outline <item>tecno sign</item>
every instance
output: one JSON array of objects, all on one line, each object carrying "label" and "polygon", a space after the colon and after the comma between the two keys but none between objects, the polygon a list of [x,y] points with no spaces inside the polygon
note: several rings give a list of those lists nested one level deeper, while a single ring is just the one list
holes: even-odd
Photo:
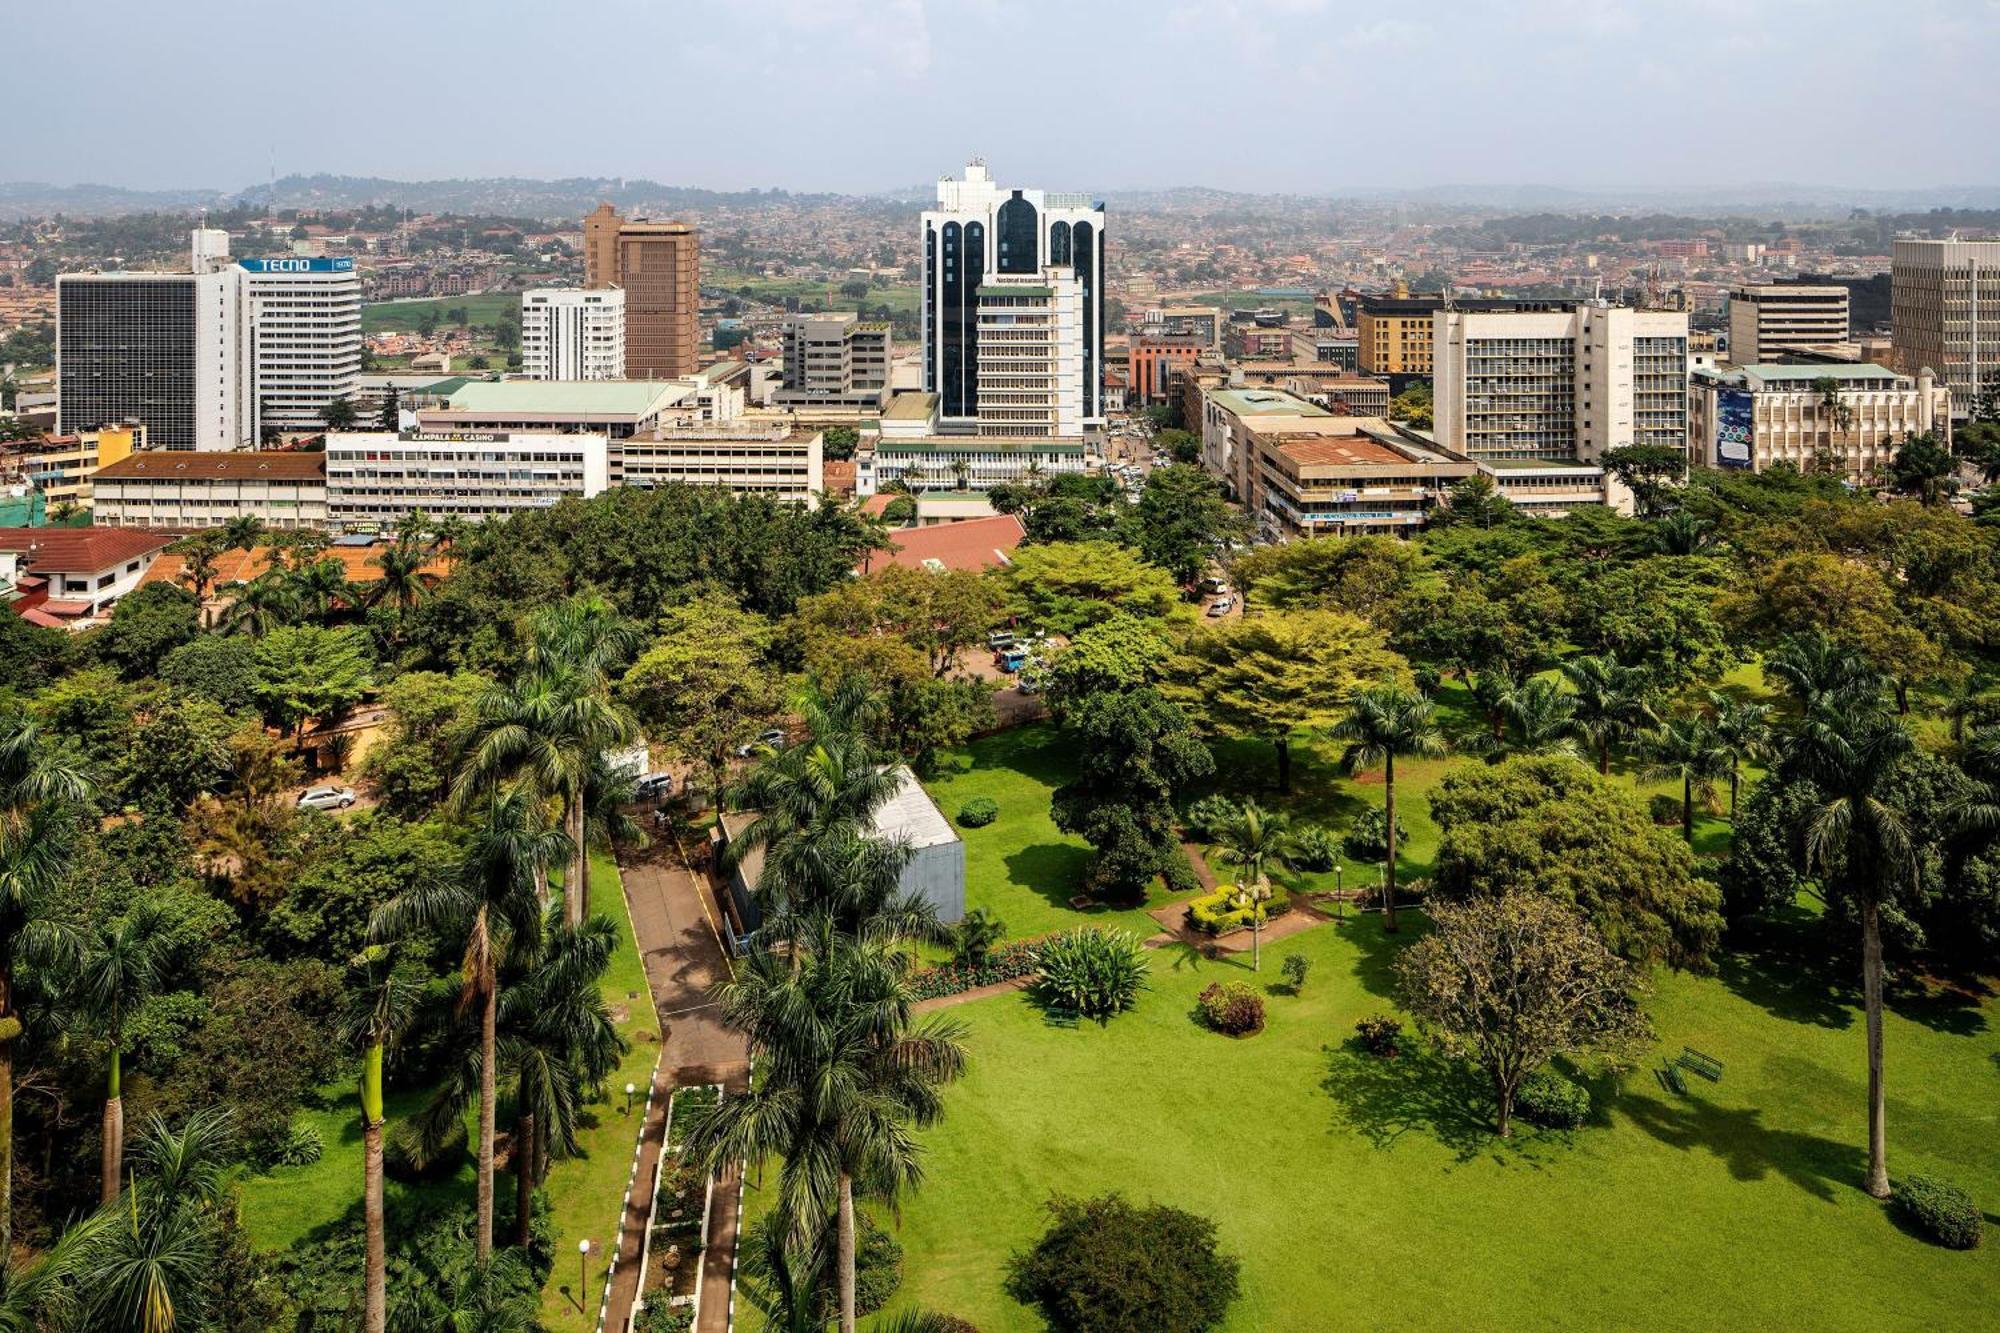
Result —
[{"label": "tecno sign", "polygon": [[254,273],[323,273],[352,272],[355,263],[351,257],[324,258],[284,257],[267,259],[246,259],[239,261],[241,269]]}]

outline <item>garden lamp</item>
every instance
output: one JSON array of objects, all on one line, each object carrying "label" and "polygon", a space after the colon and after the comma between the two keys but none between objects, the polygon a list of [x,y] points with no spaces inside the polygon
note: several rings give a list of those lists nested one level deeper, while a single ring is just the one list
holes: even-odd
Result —
[{"label": "garden lamp", "polygon": [[634,1098],[636,1091],[636,1085],[632,1082],[628,1081],[625,1085],[625,1093],[627,1100],[625,1111],[628,1116],[630,1115]]},{"label": "garden lamp", "polygon": [[578,1245],[580,1266],[579,1303],[587,1305],[588,1274],[587,1269],[588,1259],[591,1243],[587,1237],[580,1240]]}]

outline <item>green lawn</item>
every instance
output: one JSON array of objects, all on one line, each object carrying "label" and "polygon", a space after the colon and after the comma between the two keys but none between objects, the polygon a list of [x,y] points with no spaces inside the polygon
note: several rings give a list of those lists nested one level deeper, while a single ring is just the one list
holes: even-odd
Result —
[{"label": "green lawn", "polygon": [[[990,998],[951,1011],[969,1024],[970,1069],[927,1142],[926,1185],[903,1204],[904,1302],[954,1312],[992,1333],[1041,1327],[1002,1291],[1005,1257],[1040,1233],[1048,1194],[1118,1190],[1214,1217],[1224,1245],[1243,1259],[1243,1292],[1226,1327],[1237,1331],[1336,1328],[1972,1328],[2000,1307],[2000,1243],[1958,1254],[1909,1238],[1861,1189],[1865,1117],[1862,1033],[1851,985],[1770,953],[1728,957],[1716,979],[1661,975],[1647,1003],[1667,1052],[1690,1044],[1726,1062],[1724,1080],[1672,1096],[1643,1068],[1624,1077],[1599,1124],[1569,1136],[1524,1128],[1511,1144],[1489,1135],[1480,1087],[1419,1050],[1390,1063],[1356,1055],[1344,1045],[1357,1016],[1390,1008],[1388,964],[1397,946],[1374,918],[1350,919],[1278,944],[1262,980],[1275,983],[1277,956],[1302,951],[1315,964],[1303,997],[1271,995],[1267,1030],[1244,1041],[1209,1034],[1188,1017],[1195,991],[1216,977],[1250,978],[1243,962],[1206,963],[1162,950],[1140,1009],[1107,1025],[1053,1026],[1021,995]],[[1886,1029],[1892,1170],[1940,1172],[1972,1190],[1992,1216],[2000,1206],[2000,1156],[1992,1151],[2000,1086],[2000,1035],[1992,1009],[1932,1002],[1897,1005]]]},{"label": "green lawn", "polygon": [[[1074,772],[1074,747],[1053,725],[1044,723],[1007,730],[972,742],[964,751],[944,758],[940,773],[925,784],[947,818],[954,821],[964,801],[983,794],[998,803],[1000,814],[991,826],[959,830],[966,847],[966,892],[968,908],[983,908],[1003,920],[1010,938],[1033,937],[1080,924],[1130,929],[1147,936],[1159,929],[1143,909],[1079,911],[1068,904],[1081,891],[1089,844],[1057,830],[1050,813],[1051,793]],[[1162,890],[1148,904],[1155,907],[1171,899]]]},{"label": "green lawn", "polygon": [[[739,296],[747,287],[756,300],[777,303],[789,296],[821,303],[833,309],[849,308],[857,303],[856,299],[839,291],[846,278],[828,283],[792,278],[771,278],[742,271],[723,269],[704,274],[704,287]],[[888,306],[894,314],[915,316],[920,288],[915,283],[893,283],[885,287],[870,286],[869,293],[858,303],[870,307]]]},{"label": "green lawn", "polygon": [[[555,1162],[545,1183],[556,1232],[556,1262],[539,1314],[551,1330],[593,1328],[604,1275],[602,1255],[593,1256],[587,1320],[574,1303],[578,1241],[588,1236],[598,1247],[615,1241],[637,1128],[637,1115],[625,1115],[624,1084],[633,1082],[643,1096],[660,1053],[659,1030],[614,860],[600,853],[592,857],[592,910],[614,919],[620,938],[602,988],[632,1049],[606,1086],[606,1096],[585,1108],[580,1156]],[[247,1177],[241,1183],[242,1218],[261,1249],[282,1250],[327,1225],[345,1225],[350,1212],[358,1227],[362,1174],[360,1129],[352,1087],[329,1087],[324,1105],[301,1114],[321,1131],[327,1149],[318,1164]],[[393,1095],[387,1107],[391,1119],[414,1112],[428,1095],[421,1089]],[[473,1194],[475,1173],[469,1162],[452,1180],[429,1188]],[[416,1194],[417,1188],[388,1180],[384,1197],[390,1208]],[[502,1174],[497,1190],[512,1190],[512,1178]],[[468,1114],[469,1128],[475,1126],[476,1109]]]},{"label": "green lawn", "polygon": [[501,314],[519,315],[520,295],[514,292],[489,292],[468,296],[374,302],[363,305],[362,326],[364,334],[394,331],[408,332],[416,330],[419,318],[426,312],[434,313],[442,325],[457,326],[449,321],[446,312],[460,307],[467,309],[469,323],[475,326],[496,324]]}]

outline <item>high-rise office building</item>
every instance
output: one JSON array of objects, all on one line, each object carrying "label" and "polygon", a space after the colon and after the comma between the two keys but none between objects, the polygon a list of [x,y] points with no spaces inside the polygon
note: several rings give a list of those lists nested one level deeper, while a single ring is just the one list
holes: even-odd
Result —
[{"label": "high-rise office building", "polygon": [[946,430],[975,431],[981,416],[981,288],[990,278],[1005,277],[1037,281],[1053,288],[1067,281],[1076,283],[1081,357],[1076,395],[1082,428],[1103,423],[1103,311],[1106,238],[1104,208],[1085,194],[1003,189],[992,180],[983,162],[973,161],[961,179],[946,177],[937,183],[937,207],[923,211],[920,224],[924,287],[920,312],[924,355],[924,389],[939,396],[939,424]]},{"label": "high-rise office building", "polygon": [[363,353],[360,280],[351,258],[280,257],[239,261],[248,342],[252,352],[252,389],[260,432],[323,430],[327,405],[338,399],[351,399],[356,390]]},{"label": "high-rise office building", "polygon": [[981,437],[1078,438],[1085,429],[1084,297],[1081,282],[1066,265],[1048,265],[1038,275],[990,274],[977,290],[977,432]]},{"label": "high-rise office building", "polygon": [[782,407],[851,407],[859,411],[879,411],[888,401],[892,345],[890,324],[862,319],[851,312],[794,315],[784,325],[782,349],[782,387],[770,396],[772,405]]},{"label": "high-rise office building", "polygon": [[699,233],[690,223],[623,219],[606,202],[584,219],[585,276],[587,289],[622,288],[625,294],[625,377],[635,379],[685,377],[698,370]]},{"label": "high-rise office building", "polygon": [[1637,444],[1686,449],[1688,409],[1688,316],[1683,312],[1645,311],[1586,301],[1566,310],[1482,311],[1442,308],[1433,314],[1434,431],[1438,442],[1479,462],[1597,461],[1611,449]]},{"label": "high-rise office building", "polygon": [[225,450],[251,445],[257,434],[242,316],[240,272],[229,268],[200,273],[115,272],[59,275],[57,282],[57,346],[58,434],[69,435],[130,420],[143,425],[154,449]]},{"label": "high-rise office building", "polygon": [[1982,389],[2000,383],[2000,241],[1895,240],[1892,249],[1892,341],[1897,369],[1910,376],[1931,367],[1952,393],[1954,416],[1968,415]]},{"label": "high-rise office building", "polygon": [[521,303],[521,342],[523,371],[529,379],[566,381],[623,379],[625,363],[625,293],[619,288],[591,289],[534,289],[523,292]]},{"label": "high-rise office building", "polygon": [[1794,284],[1771,284],[1733,288],[1728,297],[1729,335],[1729,360],[1737,365],[1767,364],[1808,348],[1844,342],[1849,338],[1849,292],[1845,286],[1813,286]]}]

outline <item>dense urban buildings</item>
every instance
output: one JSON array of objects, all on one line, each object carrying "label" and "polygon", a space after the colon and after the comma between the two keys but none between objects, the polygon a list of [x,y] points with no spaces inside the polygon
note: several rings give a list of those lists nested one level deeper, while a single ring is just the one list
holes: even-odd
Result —
[{"label": "dense urban buildings", "polygon": [[1611,449],[1635,444],[1686,448],[1688,316],[1681,312],[1639,310],[1586,301],[1569,309],[1484,311],[1444,308],[1435,311],[1435,435],[1440,444],[1476,460],[1596,461]]},{"label": "dense urban buildings", "polygon": [[584,219],[585,285],[589,289],[622,288],[625,302],[625,377],[633,379],[672,378],[690,375],[699,367],[699,236],[697,228],[684,222],[622,218],[606,203]]},{"label": "dense urban buildings", "polygon": [[154,451],[134,454],[101,467],[94,478],[93,524],[104,527],[157,528],[194,531],[222,525],[238,517],[251,516],[273,530],[318,529],[327,523],[326,457],[319,452],[251,452],[207,453]]},{"label": "dense urban buildings", "polygon": [[1246,501],[1263,535],[1280,540],[1336,535],[1406,535],[1422,525],[1436,499],[1451,486],[1477,473],[1477,465],[1398,435],[1383,422],[1365,423],[1330,417],[1323,429],[1262,430],[1253,418],[1244,436],[1252,453]]},{"label": "dense urban buildings", "polygon": [[529,379],[566,381],[623,379],[625,374],[625,292],[617,288],[594,289],[533,289],[522,293],[520,330],[523,372]]},{"label": "dense urban buildings", "polygon": [[[979,160],[968,164],[963,179],[947,177],[937,183],[937,206],[921,214],[922,253],[921,333],[924,356],[923,388],[938,395],[940,427],[948,431],[978,429],[982,403],[981,339],[985,322],[1005,312],[984,306],[980,290],[991,278],[1056,288],[1074,283],[1079,358],[1076,385],[1063,387],[1060,397],[1076,400],[1080,428],[1103,425],[1105,237],[1104,210],[1086,194],[1000,188]],[[1050,297],[1066,307],[1069,297]]]},{"label": "dense urban buildings", "polygon": [[551,506],[567,496],[589,498],[608,486],[608,438],[603,434],[490,431],[439,432],[329,432],[325,446],[327,525],[335,532],[385,532],[413,510],[476,521]]},{"label": "dense urban buildings", "polygon": [[1729,294],[1729,360],[1740,365],[1774,362],[1790,354],[1846,342],[1850,331],[1848,288],[1839,285],[1767,284],[1736,287]]},{"label": "dense urban buildings", "polygon": [[1892,335],[1897,369],[1912,376],[1926,367],[1935,370],[1952,394],[1954,415],[1968,415],[1981,392],[2000,374],[2000,240],[1981,241],[1902,239],[1894,241],[1892,256]]},{"label": "dense urban buildings", "polygon": [[135,421],[85,430],[72,435],[48,437],[21,458],[21,471],[52,507],[70,503],[88,510],[93,502],[95,476],[99,469],[149,447],[146,427]]},{"label": "dense urban buildings", "polygon": [[238,260],[244,315],[244,334],[250,346],[251,380],[258,439],[274,434],[315,431],[326,427],[325,410],[332,401],[352,398],[362,362],[361,285],[352,257],[281,257]]},{"label": "dense urban buildings", "polygon": [[1128,344],[1128,392],[1136,402],[1148,405],[1165,402],[1170,395],[1173,371],[1176,366],[1190,365],[1205,352],[1214,350],[1204,339],[1193,336],[1163,334],[1134,336]]},{"label": "dense urban buildings", "polygon": [[782,386],[771,394],[771,405],[782,407],[851,408],[858,413],[877,413],[888,400],[893,349],[890,325],[883,321],[865,320],[850,311],[793,316],[785,321],[782,336]]},{"label": "dense urban buildings", "polygon": [[1693,373],[1691,391],[1690,441],[1692,461],[1709,466],[1760,471],[1783,462],[1807,473],[1830,471],[1862,484],[1879,484],[1885,477],[1894,454],[1909,435],[1936,431],[1941,443],[1950,444],[1950,393],[1929,370],[1912,377],[1872,364],[1755,364]]}]

